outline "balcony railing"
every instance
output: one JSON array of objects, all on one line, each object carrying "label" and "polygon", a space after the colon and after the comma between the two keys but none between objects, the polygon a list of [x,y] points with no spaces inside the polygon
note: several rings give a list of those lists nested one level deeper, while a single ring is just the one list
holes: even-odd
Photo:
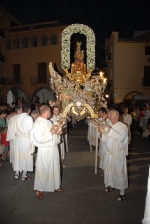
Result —
[{"label": "balcony railing", "polygon": [[43,84],[44,83],[45,84],[49,84],[50,78],[50,76],[43,77],[33,76],[31,78],[31,84]]},{"label": "balcony railing", "polygon": [[5,38],[5,33],[1,28],[0,30],[0,36],[4,38]]},{"label": "balcony railing", "polygon": [[1,62],[5,62],[5,56],[0,53],[0,60]]},{"label": "balcony railing", "polygon": [[150,86],[150,79],[142,79],[142,86]]},{"label": "balcony railing", "polygon": [[12,77],[8,78],[7,79],[7,84],[12,85],[19,84],[23,84],[23,77],[18,78],[20,79],[15,79]]},{"label": "balcony railing", "polygon": [[6,83],[6,79],[4,77],[0,76],[0,83],[1,85],[5,85]]}]

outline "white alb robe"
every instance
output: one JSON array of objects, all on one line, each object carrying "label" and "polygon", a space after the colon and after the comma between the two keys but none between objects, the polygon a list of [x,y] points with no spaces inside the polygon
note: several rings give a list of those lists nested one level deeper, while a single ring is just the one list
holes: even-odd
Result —
[{"label": "white alb robe", "polygon": [[50,131],[52,124],[50,121],[45,119],[41,117],[38,117],[33,126],[33,128],[31,132],[31,138],[34,144],[34,145],[38,147],[38,151],[36,161],[36,168],[34,186],[34,190],[36,190],[48,192],[53,192],[59,188],[60,188],[61,183],[60,178],[60,163],[59,156],[58,145],[60,141],[57,135],[57,134],[52,135]]},{"label": "white alb robe", "polygon": [[6,140],[10,142],[10,163],[14,164],[13,163],[14,157],[14,144],[15,140],[16,124],[16,120],[18,115],[15,115],[11,117],[8,123],[8,128],[6,138]]},{"label": "white alb robe", "polygon": [[89,120],[88,123],[88,131],[87,140],[89,141],[89,145],[94,146],[96,146],[96,138],[97,126],[93,125]]},{"label": "white alb robe", "polygon": [[128,130],[126,126],[126,125],[121,122],[117,122],[115,125],[111,125],[112,127],[107,135],[102,134],[101,141],[104,141],[106,144],[106,154],[105,158],[104,177],[104,182],[106,187],[111,186],[116,188],[117,189],[123,190],[127,188],[128,187],[128,183],[127,168],[126,155],[128,155]]},{"label": "white alb robe", "polygon": [[31,150],[30,133],[32,128],[33,122],[33,120],[31,116],[26,113],[22,113],[18,115],[17,114],[15,132],[14,151],[14,156],[13,167],[14,171],[20,171],[20,172],[24,171],[28,171],[32,172],[33,170],[33,155],[31,154]]}]

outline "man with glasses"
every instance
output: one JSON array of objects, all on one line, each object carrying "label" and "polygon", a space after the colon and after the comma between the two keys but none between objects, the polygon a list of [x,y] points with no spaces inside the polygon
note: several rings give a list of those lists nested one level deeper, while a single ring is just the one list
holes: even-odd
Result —
[{"label": "man with glasses", "polygon": [[122,201],[126,198],[125,189],[128,188],[127,164],[126,159],[126,155],[128,155],[128,131],[127,127],[124,123],[120,122],[119,121],[119,112],[115,110],[111,110],[109,113],[110,125],[106,125],[106,128],[110,130],[109,131],[106,135],[104,131],[103,132],[104,126],[100,125],[99,126],[100,137],[101,141],[105,142],[106,148],[105,164],[104,171],[104,183],[106,187],[105,191],[107,192],[111,192],[115,189],[119,189],[120,193],[117,199],[118,201]]}]

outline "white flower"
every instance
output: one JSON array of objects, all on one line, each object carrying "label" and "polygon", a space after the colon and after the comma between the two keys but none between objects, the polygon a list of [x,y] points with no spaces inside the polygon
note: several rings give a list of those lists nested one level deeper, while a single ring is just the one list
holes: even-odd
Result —
[{"label": "white flower", "polygon": [[92,29],[89,27],[83,24],[72,24],[63,30],[61,38],[62,42],[61,60],[61,64],[63,69],[69,69],[70,67],[70,38],[73,33],[79,33],[84,34],[87,38],[86,46],[87,56],[87,72],[90,68],[91,69],[93,70],[95,67],[95,35]]}]

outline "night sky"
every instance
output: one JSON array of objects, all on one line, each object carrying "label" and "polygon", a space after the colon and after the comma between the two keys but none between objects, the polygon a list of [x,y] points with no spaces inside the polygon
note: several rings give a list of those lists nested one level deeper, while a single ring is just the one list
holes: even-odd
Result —
[{"label": "night sky", "polygon": [[134,30],[150,30],[150,0],[116,0],[112,1],[108,0],[103,1],[99,0],[81,0],[77,1],[71,0],[29,0],[24,1],[22,0],[0,0],[0,5],[10,12],[14,17],[24,24],[28,24],[42,22],[46,22],[56,20],[61,23],[64,23],[69,25],[73,23],[81,23],[87,25],[93,29],[95,33],[96,37],[96,49],[100,49],[100,46],[104,39],[110,37],[112,31],[118,31],[120,37],[132,37]]}]

